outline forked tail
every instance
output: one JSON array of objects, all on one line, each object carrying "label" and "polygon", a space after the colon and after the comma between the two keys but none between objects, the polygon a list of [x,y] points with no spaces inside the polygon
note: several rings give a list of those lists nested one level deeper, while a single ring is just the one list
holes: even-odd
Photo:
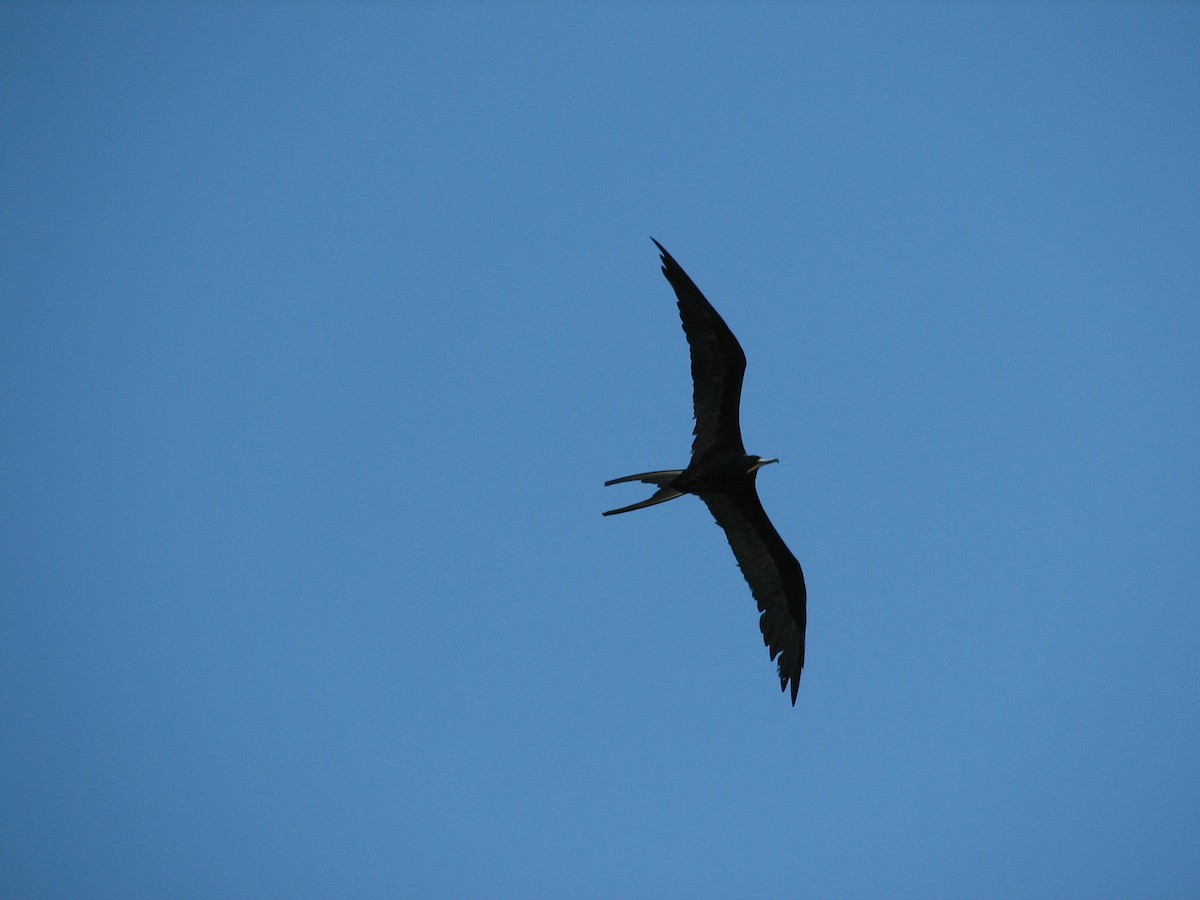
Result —
[{"label": "forked tail", "polygon": [[673,489],[669,485],[684,470],[661,470],[622,477],[605,482],[605,486],[634,481],[658,486],[659,490],[648,499],[625,507],[604,512],[604,516],[619,514],[655,505],[682,496],[684,492]]}]

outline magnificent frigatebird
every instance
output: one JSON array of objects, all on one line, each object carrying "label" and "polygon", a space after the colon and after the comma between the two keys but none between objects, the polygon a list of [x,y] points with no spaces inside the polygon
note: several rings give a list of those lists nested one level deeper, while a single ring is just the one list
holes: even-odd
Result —
[{"label": "magnificent frigatebird", "polygon": [[802,569],[764,512],[754,484],[759,468],[779,461],[745,453],[739,422],[740,394],[747,360],[741,346],[714,308],[670,254],[655,240],[661,255],[663,273],[675,291],[683,327],[690,349],[695,425],[691,459],[686,469],[647,472],[606,481],[605,486],[634,481],[659,487],[648,500],[603,513],[606,517],[662,503],[690,493],[700,497],[724,532],[760,610],[760,628],[772,661],[778,657],[778,673],[783,691],[790,685],[792,702],[795,706],[803,662],[806,621],[806,589]]}]

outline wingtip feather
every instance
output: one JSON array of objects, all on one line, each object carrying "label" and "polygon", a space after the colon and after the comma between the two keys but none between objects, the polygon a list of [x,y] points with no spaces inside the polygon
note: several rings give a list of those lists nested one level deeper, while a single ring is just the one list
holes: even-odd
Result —
[{"label": "wingtip feather", "polygon": [[650,238],[660,252],[663,265],[664,274],[666,274],[668,265],[678,267],[678,263],[673,258],[663,245],[651,236]]}]

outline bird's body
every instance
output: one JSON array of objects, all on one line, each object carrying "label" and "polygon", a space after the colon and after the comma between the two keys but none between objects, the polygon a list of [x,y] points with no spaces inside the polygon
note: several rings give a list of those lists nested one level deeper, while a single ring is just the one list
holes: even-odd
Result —
[{"label": "bird's body", "polygon": [[636,481],[657,486],[659,491],[645,501],[603,513],[611,516],[661,503],[691,493],[703,500],[726,536],[761,612],[760,627],[772,661],[778,657],[778,672],[783,690],[789,687],[795,705],[803,662],[806,621],[806,589],[802,570],[763,510],[754,485],[759,468],[777,461],[745,453],[740,430],[740,395],[746,360],[738,341],[700,291],[662,245],[655,241],[662,255],[663,273],[674,288],[691,355],[695,425],[691,460],[685,470],[659,470],[607,481],[606,485]]}]

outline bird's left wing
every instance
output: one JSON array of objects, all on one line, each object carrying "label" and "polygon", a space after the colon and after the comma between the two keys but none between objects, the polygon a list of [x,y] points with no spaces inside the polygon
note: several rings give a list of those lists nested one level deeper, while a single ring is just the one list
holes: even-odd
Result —
[{"label": "bird's left wing", "polygon": [[703,492],[699,494],[724,532],[760,610],[760,629],[772,660],[778,659],[778,672],[782,689],[790,688],[792,703],[795,704],[804,660],[806,620],[806,589],[802,569],[766,515],[752,484],[737,492]]}]

